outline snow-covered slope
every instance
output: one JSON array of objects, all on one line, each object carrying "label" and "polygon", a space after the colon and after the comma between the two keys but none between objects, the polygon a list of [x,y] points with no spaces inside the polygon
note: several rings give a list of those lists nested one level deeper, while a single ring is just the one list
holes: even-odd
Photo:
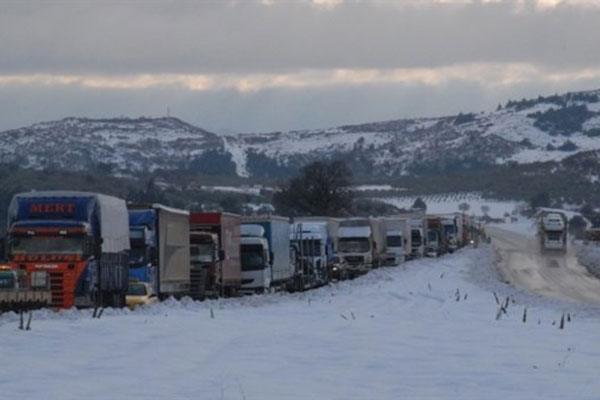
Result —
[{"label": "snow-covered slope", "polygon": [[[524,293],[496,280],[491,264],[494,256],[490,248],[466,249],[444,258],[414,261],[401,268],[377,270],[364,277],[309,292],[286,295],[280,294],[196,303],[168,301],[136,312],[107,310],[100,320],[90,318],[91,311],[35,312],[31,331],[19,331],[17,315],[0,316],[0,357],[5,363],[0,380],[1,398],[94,399],[119,398],[170,399],[432,399],[528,399],[597,398],[600,385],[597,376],[599,315],[593,307],[550,300]],[[508,297],[507,313],[499,315],[494,293],[503,304]],[[558,329],[563,312],[565,316],[565,329]],[[523,324],[524,308],[528,313]]]},{"label": "snow-covered slope", "polygon": [[359,176],[395,176],[403,174],[477,168],[510,162],[527,163],[538,161],[559,160],[582,151],[600,149],[600,90],[510,102],[493,112],[432,118],[408,119],[303,131],[240,134],[236,136],[218,136],[173,118],[96,120],[71,118],[0,133],[0,157],[5,162],[15,162],[28,167],[41,168],[50,166],[83,170],[100,165],[125,174],[144,170],[190,168],[202,171],[215,166],[223,173],[237,174],[241,176],[283,176],[314,160],[335,158],[349,160]]}]

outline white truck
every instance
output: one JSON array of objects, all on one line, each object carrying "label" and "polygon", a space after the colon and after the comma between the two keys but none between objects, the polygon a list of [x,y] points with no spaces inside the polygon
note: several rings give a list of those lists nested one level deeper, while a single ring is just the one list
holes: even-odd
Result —
[{"label": "white truck", "polygon": [[368,218],[355,218],[343,219],[340,223],[338,231],[339,249],[340,255],[344,258],[348,265],[350,278],[367,272],[371,269],[379,267],[383,262],[385,255],[385,234],[384,225],[380,219],[370,217]]},{"label": "white truck", "polygon": [[538,216],[538,234],[542,251],[551,251],[566,252],[567,248],[567,218],[562,212],[550,212],[542,211]]},{"label": "white truck", "polygon": [[338,240],[337,235],[339,223],[337,219],[325,217],[303,217],[295,219],[291,226],[290,240],[294,255],[294,262],[296,266],[296,286],[300,286],[294,289],[317,287],[328,283],[330,279],[329,266],[335,254]]},{"label": "white truck", "polygon": [[294,270],[290,258],[290,225],[288,218],[276,216],[265,215],[263,216],[250,216],[242,218],[241,233],[241,256],[242,284],[241,291],[247,293],[268,291],[272,289],[287,287],[294,278]]},{"label": "white truck", "polygon": [[382,219],[385,227],[386,241],[386,252],[384,264],[388,266],[397,266],[406,261],[411,251],[411,235],[409,221],[407,218],[399,217],[387,217]]},{"label": "white truck", "polygon": [[441,215],[442,234],[444,235],[447,246],[448,252],[451,253],[457,250],[461,247],[459,231],[459,219],[457,215],[453,214],[447,215]]},{"label": "white truck", "polygon": [[414,217],[410,219],[411,245],[410,259],[420,258],[424,256],[425,250],[426,241],[425,234],[427,230],[427,222],[426,218],[422,217]]}]

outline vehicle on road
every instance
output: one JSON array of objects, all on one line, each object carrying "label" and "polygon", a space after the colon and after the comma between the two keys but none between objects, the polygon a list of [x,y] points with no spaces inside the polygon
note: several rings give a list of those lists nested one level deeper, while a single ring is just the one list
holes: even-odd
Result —
[{"label": "vehicle on road", "polygon": [[132,310],[138,306],[146,305],[151,304],[158,302],[158,298],[155,292],[153,287],[150,283],[144,282],[130,281],[128,287],[128,291],[126,297],[126,302],[127,306]]},{"label": "vehicle on road", "polygon": [[251,216],[242,218],[241,235],[241,257],[242,279],[241,291],[245,293],[257,293],[278,289],[287,288],[294,277],[294,269],[290,257],[290,224],[288,218],[269,215]]},{"label": "vehicle on road", "polygon": [[228,213],[191,213],[190,218],[190,240],[191,262],[191,297],[201,299],[206,297],[225,296],[231,296],[236,294],[240,289],[242,282],[241,255],[240,247],[241,233],[241,216]]},{"label": "vehicle on road", "polygon": [[541,251],[547,251],[566,252],[567,248],[567,219],[564,213],[553,211],[542,211],[538,213],[538,236],[540,241]]},{"label": "vehicle on road", "polygon": [[26,272],[26,286],[34,288],[46,281],[51,294],[51,306],[55,308],[124,306],[128,283],[128,265],[130,245],[127,208],[124,200],[96,193],[65,191],[34,191],[14,195],[8,210],[8,257],[12,269]]},{"label": "vehicle on road", "polygon": [[23,270],[12,270],[9,264],[0,264],[0,312],[28,310],[49,306],[51,302],[51,293],[49,289],[48,277],[47,273],[33,272],[33,286],[27,284],[27,273]]},{"label": "vehicle on road", "polygon": [[426,221],[425,216],[415,216],[410,218],[410,236],[411,250],[409,255],[409,259],[414,259],[423,257],[425,254],[426,237],[427,225]]},{"label": "vehicle on road", "polygon": [[322,217],[304,217],[300,218],[295,218],[291,226],[291,232],[290,237],[292,249],[293,257],[292,261],[295,266],[294,271],[294,279],[303,289],[307,289],[321,286],[329,282],[329,278],[330,264],[335,253],[338,243],[337,233],[338,233],[339,220],[334,218]]},{"label": "vehicle on road", "polygon": [[383,264],[385,257],[385,243],[386,237],[384,229],[384,225],[380,219],[369,217],[371,218],[350,218],[341,220],[338,231],[338,251],[348,264],[350,278],[367,272],[372,269],[377,268]]},{"label": "vehicle on road", "polygon": [[129,278],[134,279],[151,284],[156,294],[162,299],[171,296],[179,298],[190,293],[190,245],[189,240],[190,224],[188,211],[173,208],[158,204],[129,204],[129,232],[131,240],[131,253],[129,261]]},{"label": "vehicle on road", "polygon": [[403,217],[387,217],[382,219],[385,228],[386,238],[386,252],[384,265],[389,266],[397,266],[405,262],[411,250],[411,240],[409,220]]}]

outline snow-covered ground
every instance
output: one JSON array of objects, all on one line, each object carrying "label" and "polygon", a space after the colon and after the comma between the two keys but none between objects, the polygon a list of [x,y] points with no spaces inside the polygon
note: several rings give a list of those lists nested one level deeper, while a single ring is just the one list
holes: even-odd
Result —
[{"label": "snow-covered ground", "polygon": [[[482,399],[532,398],[555,399],[597,399],[600,388],[597,373],[599,350],[600,310],[595,307],[544,299],[499,282],[492,266],[494,254],[490,247],[463,250],[444,258],[413,261],[403,267],[377,270],[362,278],[299,294],[279,294],[203,302],[169,301],[132,312],[125,310],[107,310],[100,320],[90,318],[91,311],[70,311],[57,314],[46,311],[35,312],[31,331],[17,330],[18,318],[12,314],[0,316],[2,374],[0,378],[0,398],[100,399],[113,398],[189,399]],[[508,301],[507,314],[500,313],[493,292],[502,303]],[[562,314],[570,316],[563,329],[558,329]],[[522,316],[527,306],[526,323]]]},{"label": "snow-covered ground", "polygon": [[459,193],[455,194],[442,194],[419,196],[385,197],[378,199],[398,207],[406,209],[410,208],[418,197],[422,198],[426,204],[428,214],[439,214],[459,212],[459,205],[466,202],[469,206],[468,214],[480,216],[484,214],[482,207],[485,206],[489,207],[488,215],[493,218],[503,218],[505,213],[511,214],[514,209],[522,205],[522,202],[514,201],[505,201],[489,199],[484,199],[480,193]]},{"label": "snow-covered ground", "polygon": [[520,234],[529,237],[534,237],[537,232],[537,225],[535,220],[519,216],[517,221],[509,223],[491,224],[487,225],[492,227],[496,227]]}]

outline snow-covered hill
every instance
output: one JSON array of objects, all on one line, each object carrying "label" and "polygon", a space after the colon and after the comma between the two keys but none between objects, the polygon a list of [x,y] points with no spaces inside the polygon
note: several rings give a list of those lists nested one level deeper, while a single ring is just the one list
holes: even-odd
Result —
[{"label": "snow-covered hill", "polygon": [[408,119],[314,130],[218,136],[174,118],[155,118],[98,120],[69,118],[0,133],[0,157],[5,162],[14,162],[26,167],[41,168],[50,166],[81,170],[99,167],[127,174],[158,169],[194,169],[200,172],[234,174],[242,176],[284,176],[313,160],[337,158],[349,160],[359,176],[395,176],[405,174],[478,168],[511,162],[526,163],[537,161],[559,160],[582,151],[600,149],[600,90],[510,102],[493,112],[432,118]]},{"label": "snow-covered hill", "polygon": [[[96,399],[116,398],[171,399],[527,399],[597,399],[600,386],[597,376],[599,322],[597,307],[567,303],[530,294],[498,281],[492,268],[493,253],[490,248],[466,249],[439,259],[426,259],[407,263],[404,268],[379,269],[363,277],[307,292],[290,295],[279,294],[202,302],[168,301],[141,310],[106,310],[101,319],[91,319],[91,310],[34,313],[31,331],[19,331],[17,315],[0,315],[0,357],[7,363],[0,378],[1,398]],[[495,301],[508,303],[505,315]],[[565,315],[564,329],[559,329],[561,316]]]},{"label": "snow-covered hill", "polygon": [[96,167],[113,168],[117,171],[131,172],[161,168],[171,169],[185,167],[196,157],[206,152],[219,148],[222,144],[218,136],[174,118],[151,119],[147,118],[131,119],[125,118],[109,119],[67,118],[59,121],[39,123],[30,127],[7,131],[0,133],[0,159],[6,162],[13,162],[25,167],[40,168],[51,167],[63,169],[85,170]]}]

